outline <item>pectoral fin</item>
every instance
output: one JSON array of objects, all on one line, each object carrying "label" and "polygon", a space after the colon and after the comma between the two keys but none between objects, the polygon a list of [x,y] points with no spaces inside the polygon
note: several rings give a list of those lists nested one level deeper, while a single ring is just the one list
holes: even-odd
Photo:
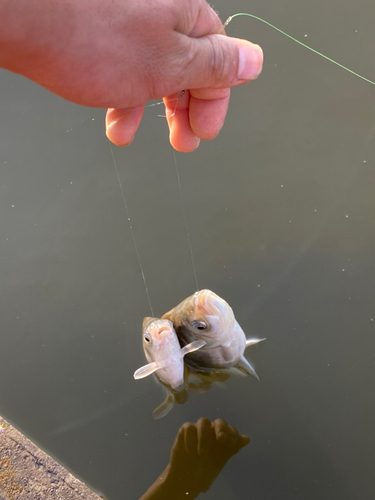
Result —
[{"label": "pectoral fin", "polygon": [[244,373],[251,375],[253,375],[259,382],[260,380],[255,370],[244,356],[243,355],[240,359],[239,363],[237,364],[235,368],[236,368]]},{"label": "pectoral fin", "polygon": [[193,341],[193,342],[185,346],[181,349],[181,356],[183,357],[187,354],[195,351],[199,349],[205,345],[206,343],[205,341],[201,340],[196,340],[198,341]]},{"label": "pectoral fin", "polygon": [[260,339],[252,338],[254,339],[247,339],[246,342],[246,348],[252,345],[254,345],[262,341],[266,340],[266,338]]},{"label": "pectoral fin", "polygon": [[152,362],[137,369],[134,374],[134,379],[139,379],[144,378],[152,374],[160,368],[161,368],[161,366],[160,362]]}]

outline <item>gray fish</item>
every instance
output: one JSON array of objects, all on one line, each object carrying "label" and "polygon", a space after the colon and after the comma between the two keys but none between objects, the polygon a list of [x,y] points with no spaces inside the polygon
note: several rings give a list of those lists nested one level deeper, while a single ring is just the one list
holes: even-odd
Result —
[{"label": "gray fish", "polygon": [[165,319],[152,318],[146,317],[143,321],[142,329],[143,347],[145,355],[149,363],[137,370],[134,374],[135,379],[143,378],[155,373],[162,383],[176,391],[184,387],[184,364],[183,359],[185,355],[201,348],[206,342],[202,339],[198,339],[181,348],[175,331],[171,322]]},{"label": "gray fish", "polygon": [[201,340],[206,344],[198,351],[189,354],[184,361],[197,369],[215,370],[225,370],[233,368],[243,373],[253,375],[259,380],[258,376],[254,369],[244,356],[245,348],[266,339],[246,339],[244,332],[236,320],[232,309],[227,302],[210,290],[201,290],[186,299],[169,312],[163,315],[162,319],[167,319],[172,322],[181,345],[186,346],[193,342]]}]

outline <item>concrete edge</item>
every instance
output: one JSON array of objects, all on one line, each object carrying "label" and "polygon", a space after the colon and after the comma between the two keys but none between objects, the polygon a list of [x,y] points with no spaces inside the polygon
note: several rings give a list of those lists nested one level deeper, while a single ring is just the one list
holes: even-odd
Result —
[{"label": "concrete edge", "polygon": [[64,468],[0,416],[0,500],[41,500],[45,499],[52,500],[100,500],[101,498]]}]

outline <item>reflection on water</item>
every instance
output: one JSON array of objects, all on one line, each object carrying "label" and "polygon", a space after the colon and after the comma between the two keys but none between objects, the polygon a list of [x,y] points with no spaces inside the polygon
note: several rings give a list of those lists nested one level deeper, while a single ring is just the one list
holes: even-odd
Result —
[{"label": "reflection on water", "polygon": [[139,500],[164,500],[169,499],[178,500],[184,498],[196,498],[200,493],[208,490],[229,459],[243,448],[249,444],[250,440],[247,436],[239,434],[236,428],[221,419],[217,419],[212,422],[206,418],[200,418],[196,424],[187,422],[182,425],[178,432],[170,454],[170,461],[164,470],[143,496]]},{"label": "reflection on water", "polygon": [[213,383],[219,383],[223,382],[231,377],[231,373],[228,371],[207,371],[205,372],[197,370],[185,364],[184,369],[184,385],[178,390],[174,390],[168,385],[162,382],[156,374],[156,378],[161,385],[165,388],[167,394],[165,399],[159,406],[155,408],[152,414],[154,419],[160,419],[169,413],[175,404],[183,404],[187,402],[191,392],[197,392],[202,393],[208,391],[211,387]]},{"label": "reflection on water", "polygon": [[[183,404],[187,402],[191,393],[204,393],[211,389],[213,384],[220,384],[226,381],[231,377],[233,373],[239,375],[241,372],[235,369],[231,370],[200,370],[186,364],[184,366],[184,384],[178,390],[174,390],[170,385],[166,384],[155,374],[155,377],[159,384],[163,386],[166,392],[166,398],[162,403],[153,410],[152,415],[154,419],[160,419],[167,415],[173,408],[175,404]],[[242,373],[243,377],[248,375],[247,374]]]}]

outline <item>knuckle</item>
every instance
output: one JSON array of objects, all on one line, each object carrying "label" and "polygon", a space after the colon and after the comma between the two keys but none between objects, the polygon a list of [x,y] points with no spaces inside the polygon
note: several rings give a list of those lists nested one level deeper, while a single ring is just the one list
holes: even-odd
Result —
[{"label": "knuckle", "polygon": [[211,45],[212,50],[210,51],[211,55],[208,67],[215,86],[222,86],[222,84],[226,84],[228,86],[236,79],[237,59],[236,55],[231,44],[226,43],[225,37],[216,35],[206,37]]}]

